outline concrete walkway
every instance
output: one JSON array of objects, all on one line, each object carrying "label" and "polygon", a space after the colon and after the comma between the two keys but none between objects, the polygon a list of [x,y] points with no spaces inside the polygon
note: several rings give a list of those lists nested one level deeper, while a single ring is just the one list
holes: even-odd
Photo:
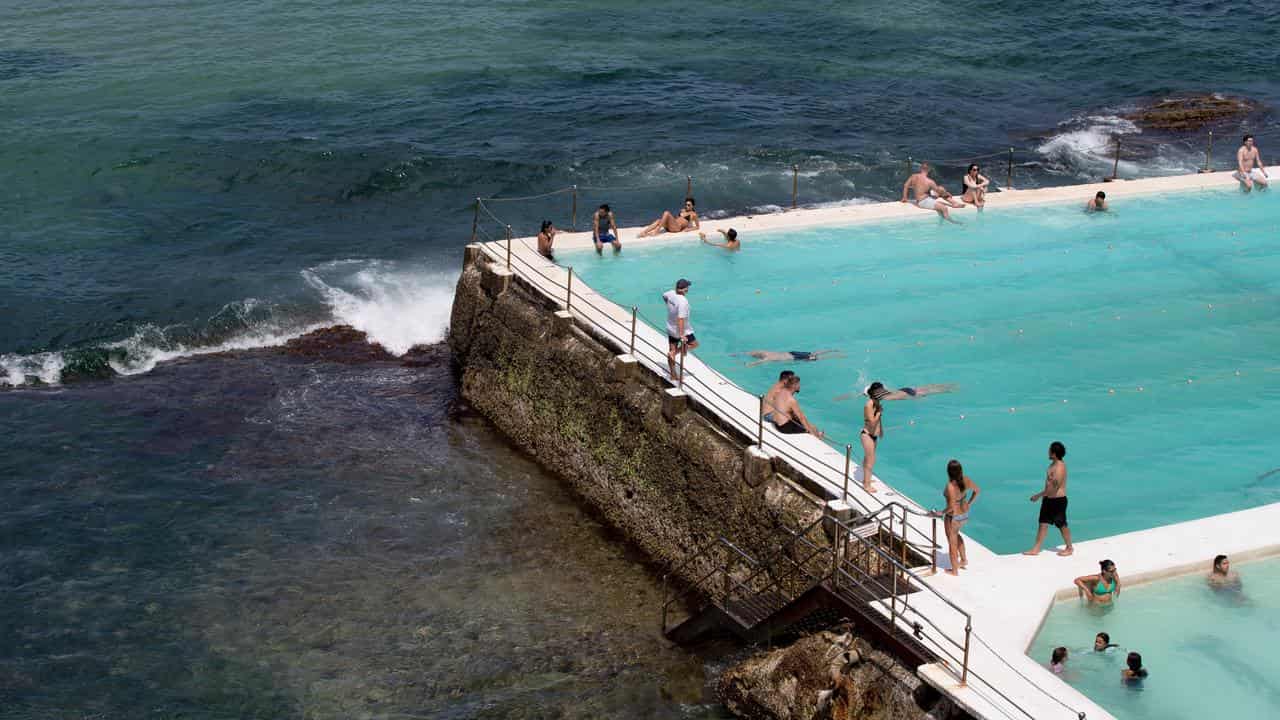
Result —
[{"label": "concrete walkway", "polygon": [[[897,600],[933,623],[921,629],[921,639],[943,657],[961,658],[967,619],[971,624],[968,683],[961,687],[959,660],[920,667],[921,677],[980,719],[1017,718],[1112,718],[1108,713],[1025,655],[1055,597],[1074,597],[1073,578],[1096,572],[1101,558],[1116,561],[1124,586],[1194,570],[1207,572],[1211,557],[1220,552],[1239,560],[1280,553],[1280,504],[1080,543],[1073,557],[1061,558],[1048,548],[1041,556],[997,555],[966,535],[970,568],[957,577],[920,570],[920,581],[939,593],[918,592]],[[667,391],[687,398],[759,442],[765,453],[780,458],[839,498],[845,487],[845,453],[810,435],[781,435],[759,420],[759,397],[743,390],[694,355],[687,356],[684,387]],[[535,238],[484,243],[484,251],[501,266],[511,252],[511,270],[570,312],[576,322],[626,348],[631,344],[632,313],[575,278],[569,302],[568,272],[535,253]],[[1023,205],[1078,203],[1081,207],[1101,188],[1112,202],[1140,195],[1227,189],[1237,184],[1228,172],[1213,173],[988,194],[986,213]],[[894,220],[938,221],[936,214],[900,202],[834,207],[703,222],[704,229],[733,226],[741,233]],[[665,329],[636,324],[634,360],[651,371],[667,378]],[[847,482],[849,503],[868,512],[894,501],[921,512],[919,504],[874,477],[881,490],[873,495],[863,491],[856,461]],[[688,241],[695,233],[636,238],[640,228],[619,229],[625,245]],[[910,540],[928,543],[934,531],[932,519],[909,513]],[[565,250],[591,247],[590,233],[560,233],[555,248]],[[909,633],[910,613],[898,623]],[[948,601],[968,612],[969,618],[952,608]],[[974,209],[955,210],[960,217]]]}]

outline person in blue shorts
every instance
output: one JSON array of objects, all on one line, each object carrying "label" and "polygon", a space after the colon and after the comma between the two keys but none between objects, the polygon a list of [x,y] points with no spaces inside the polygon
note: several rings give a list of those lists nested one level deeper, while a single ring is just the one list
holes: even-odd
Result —
[{"label": "person in blue shorts", "polygon": [[598,254],[602,254],[603,247],[607,244],[612,245],[614,253],[620,252],[622,248],[614,216],[608,204],[601,204],[592,217],[592,235],[594,244]]}]

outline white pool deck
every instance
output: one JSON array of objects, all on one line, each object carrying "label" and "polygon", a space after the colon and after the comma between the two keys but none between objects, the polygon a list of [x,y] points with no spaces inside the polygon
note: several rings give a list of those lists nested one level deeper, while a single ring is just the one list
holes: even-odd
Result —
[{"label": "white pool deck", "polygon": [[[1109,713],[1066,684],[1025,654],[1056,598],[1074,598],[1073,578],[1097,572],[1100,559],[1116,562],[1123,586],[1194,571],[1206,572],[1214,554],[1226,553],[1240,560],[1280,553],[1280,502],[1242,511],[1077,543],[1073,557],[1058,557],[1051,546],[1061,538],[1053,527],[1044,553],[1038,556],[997,555],[970,537],[966,541],[970,566],[957,577],[921,569],[923,581],[970,614],[973,632],[969,661],[969,683],[960,686],[958,664],[937,663],[920,667],[917,674],[979,719],[1020,718],[1113,718]],[[990,193],[985,212],[1036,204],[1084,204],[1099,189],[1107,191],[1108,202],[1121,207],[1128,198],[1159,193],[1227,189],[1237,184],[1229,172],[1213,173]],[[703,221],[703,230],[735,227],[748,253],[753,232],[907,219],[938,223],[936,213],[897,202],[888,202]],[[684,390],[691,400],[752,437],[757,436],[758,396],[738,387],[692,354],[686,360],[687,381]],[[811,436],[781,436],[766,427],[763,448],[839,495],[843,481],[844,453]],[[616,339],[624,348],[630,339],[631,313],[575,278],[572,314],[576,322]],[[564,307],[568,272],[535,253],[536,239],[524,238],[511,243],[512,270]],[[923,642],[955,657],[958,649],[947,640],[963,640],[964,617],[926,590],[909,596],[910,606],[944,629],[946,638],[926,627]],[[665,330],[638,323],[635,361],[666,378]],[[880,491],[871,496],[861,490],[860,474],[855,473],[848,490],[855,502],[874,508],[893,500],[919,509],[919,505],[876,478]],[[699,242],[696,232],[637,239],[639,228],[622,228],[623,247],[649,243]],[[591,247],[590,232],[558,234],[557,251]],[[502,266],[507,253],[506,241],[484,243],[484,250]],[[1037,506],[1027,502],[1028,547],[1033,539]],[[926,539],[932,531],[930,520],[911,516],[911,523]],[[971,206],[953,211],[961,221],[976,212]],[[1117,508],[1117,512],[1141,512],[1141,508]],[[854,446],[855,465],[862,451]],[[1268,170],[1280,182],[1280,171]]]}]

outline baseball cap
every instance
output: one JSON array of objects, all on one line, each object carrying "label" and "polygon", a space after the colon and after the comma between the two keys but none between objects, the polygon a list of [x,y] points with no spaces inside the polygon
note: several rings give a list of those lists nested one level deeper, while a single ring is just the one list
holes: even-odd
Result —
[{"label": "baseball cap", "polygon": [[687,288],[691,286],[691,282],[687,279],[682,278],[677,281],[676,285],[676,289],[683,289]]}]

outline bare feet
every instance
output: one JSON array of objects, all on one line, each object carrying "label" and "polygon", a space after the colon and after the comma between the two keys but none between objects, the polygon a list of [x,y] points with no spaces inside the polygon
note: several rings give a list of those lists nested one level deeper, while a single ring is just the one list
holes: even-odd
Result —
[{"label": "bare feet", "polygon": [[1060,556],[1065,557],[1073,555],[1074,550],[1070,546],[1061,550],[1057,551],[1057,555]]},{"label": "bare feet", "polygon": [[874,486],[867,484],[868,485],[864,485],[864,490],[869,493],[876,493],[877,491],[874,487]]},{"label": "bare feet", "polygon": [[1023,551],[1023,555],[1031,556],[1035,556],[1041,553],[1040,548],[1033,548],[1026,551]]},{"label": "bare feet", "polygon": [[954,576],[958,576],[958,571],[951,569],[945,570],[946,574]]}]

